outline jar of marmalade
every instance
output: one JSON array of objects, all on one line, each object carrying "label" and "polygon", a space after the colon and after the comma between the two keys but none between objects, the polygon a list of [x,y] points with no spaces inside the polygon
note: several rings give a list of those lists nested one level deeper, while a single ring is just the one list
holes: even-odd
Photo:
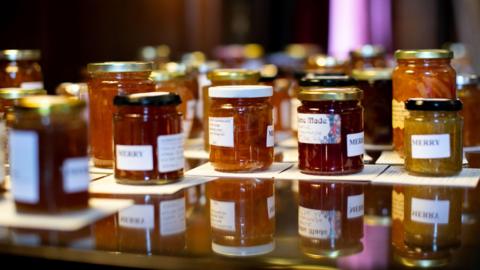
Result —
[{"label": "jar of marmalade", "polygon": [[450,63],[453,53],[447,50],[399,50],[394,53],[397,60],[397,64],[392,75],[393,89],[392,112],[393,141],[395,150],[403,157],[404,155],[404,139],[403,135],[404,124],[404,120],[408,113],[404,107],[404,102],[410,98],[447,98],[451,99],[456,97],[456,90],[455,86],[456,74]]},{"label": "jar of marmalade", "polygon": [[477,75],[473,74],[460,74],[456,76],[457,94],[463,105],[463,110],[459,113],[464,117],[463,140],[464,151],[470,150],[478,150],[480,147],[480,115],[477,111],[478,102],[480,101],[480,89],[478,85],[479,80]]},{"label": "jar of marmalade", "polygon": [[87,68],[91,76],[88,85],[89,91],[90,149],[94,165],[98,167],[104,167],[111,168],[113,165],[113,134],[112,129],[113,105],[113,100],[116,95],[151,92],[155,91],[155,85],[149,78],[152,68],[152,62],[105,62],[89,64]]},{"label": "jar of marmalade", "polygon": [[40,50],[4,50],[0,52],[0,88],[13,87],[28,89],[43,89],[43,76],[39,62],[41,55]]},{"label": "jar of marmalade", "polygon": [[298,109],[298,134],[299,168],[301,172],[309,174],[332,175],[358,173],[363,169],[364,140],[363,123],[363,109],[360,103],[362,96],[362,90],[351,87],[334,87],[348,82],[348,77],[323,76],[308,80],[302,80],[301,87],[298,97],[303,103]]},{"label": "jar of marmalade", "polygon": [[385,50],[382,46],[376,45],[371,45],[367,44],[350,52],[350,66],[351,70],[358,69],[379,68],[383,68],[387,67],[385,56]]},{"label": "jar of marmalade", "polygon": [[404,139],[405,137],[405,169],[409,172],[413,174],[436,176],[446,176],[458,174],[462,169],[463,154],[462,141],[462,134],[463,120],[459,113],[462,108],[462,104],[460,100],[440,99],[409,99],[406,103],[405,107],[409,111],[409,115],[405,120]]},{"label": "jar of marmalade", "polygon": [[181,123],[181,114],[177,112],[176,107],[182,102],[178,94],[163,92],[152,92],[120,96],[116,96],[113,101],[115,108],[113,120],[113,137],[115,157],[115,167],[114,174],[117,182],[127,184],[162,184],[176,181],[183,176],[184,160],[183,152],[184,146],[184,140]]},{"label": "jar of marmalade", "polygon": [[13,194],[17,211],[24,211],[47,212],[52,213],[67,210],[84,208],[88,207],[88,190],[89,178],[87,148],[87,124],[84,116],[85,102],[70,98],[55,96],[31,96],[20,99],[14,108],[14,116],[9,138],[10,156],[10,170]]},{"label": "jar of marmalade", "polygon": [[209,127],[210,161],[215,170],[222,171],[231,171],[235,172],[244,171],[264,170],[269,168],[273,161],[274,153],[274,132],[272,114],[272,107],[270,100],[273,91],[271,86],[252,85],[247,86],[218,86],[209,88],[209,95],[211,99],[211,105],[209,115]]}]

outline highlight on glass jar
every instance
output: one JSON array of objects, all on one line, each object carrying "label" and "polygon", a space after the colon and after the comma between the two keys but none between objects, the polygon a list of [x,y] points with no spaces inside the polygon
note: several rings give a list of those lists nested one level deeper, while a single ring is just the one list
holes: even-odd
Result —
[{"label": "highlight on glass jar", "polygon": [[265,254],[273,251],[275,245],[274,241],[275,225],[275,203],[274,180],[246,179],[236,179],[221,178],[208,183],[206,188],[210,213],[210,221],[212,233],[212,248],[214,252],[228,256],[251,256]]},{"label": "highlight on glass jar", "polygon": [[88,207],[88,185],[90,180],[88,166],[89,160],[87,154],[87,124],[84,116],[85,102],[75,99],[57,96],[33,96],[21,98],[14,107],[14,114],[9,139],[10,167],[13,195],[17,211],[47,212],[51,213]]},{"label": "highlight on glass jar", "polygon": [[362,91],[357,88],[348,86],[353,82],[348,76],[318,76],[310,79],[306,78],[301,80],[301,87],[298,97],[302,104],[298,109],[298,136],[299,168],[301,172],[309,174],[326,175],[352,174],[362,171],[364,166],[363,160],[364,148],[363,111],[360,101],[362,97]]},{"label": "highlight on glass jar", "polygon": [[0,88],[12,87],[16,87],[24,89],[44,89],[42,71],[39,62],[42,53],[38,50],[19,50],[13,49],[11,50],[4,50],[0,51]]},{"label": "highlight on glass jar", "polygon": [[450,63],[453,53],[447,50],[431,49],[426,50],[397,50],[395,53],[397,64],[392,75],[393,88],[392,111],[392,120],[394,148],[398,152],[400,156],[404,157],[404,135],[403,131],[404,127],[404,120],[408,113],[404,106],[404,102],[410,98],[444,98],[453,99],[456,97],[455,80],[456,74]]},{"label": "highlight on glass jar", "polygon": [[463,140],[464,151],[476,151],[480,149],[480,115],[477,107],[480,100],[480,89],[478,85],[479,79],[477,75],[473,74],[458,74],[456,78],[457,91],[457,95],[463,104],[463,110],[459,113],[464,117]]},{"label": "highlight on glass jar", "polygon": [[387,66],[385,55],[385,49],[380,45],[376,45],[366,44],[350,52],[350,67],[352,70],[357,69],[380,68],[386,68]]},{"label": "highlight on glass jar", "polygon": [[271,86],[251,85],[246,86],[226,86],[210,87],[209,92],[211,99],[211,106],[209,116],[209,127],[210,161],[215,170],[220,171],[234,171],[232,172],[263,170],[268,169],[273,162],[274,152],[274,132],[272,114],[272,107],[270,100],[273,91]]},{"label": "highlight on glass jar", "polygon": [[152,92],[127,95],[116,96],[113,101],[115,108],[113,120],[113,135],[115,158],[114,175],[118,183],[129,184],[163,184],[177,181],[183,176],[184,160],[183,152],[184,148],[184,136],[182,132],[181,115],[175,108],[182,102],[179,95],[173,93],[161,92]]},{"label": "highlight on glass jar", "polygon": [[114,108],[113,100],[116,95],[124,95],[138,93],[155,92],[154,82],[148,79],[152,70],[152,62],[104,62],[88,64],[87,69],[90,74],[90,80],[88,80],[90,140],[90,150],[94,166],[109,168],[113,167],[113,139],[112,120]]},{"label": "highlight on glass jar", "polygon": [[421,175],[438,176],[446,176],[455,175],[461,172],[463,157],[462,136],[463,120],[459,113],[462,108],[462,104],[460,100],[456,99],[431,99],[418,98],[414,99],[410,99],[404,104],[410,115],[405,120],[405,168],[409,173]]},{"label": "highlight on glass jar", "polygon": [[313,181],[299,181],[299,199],[298,222],[298,232],[300,236],[300,243],[302,251],[308,256],[315,258],[328,257],[333,258],[355,254],[361,252],[363,248],[361,240],[363,237],[364,196],[363,189],[363,185]]}]

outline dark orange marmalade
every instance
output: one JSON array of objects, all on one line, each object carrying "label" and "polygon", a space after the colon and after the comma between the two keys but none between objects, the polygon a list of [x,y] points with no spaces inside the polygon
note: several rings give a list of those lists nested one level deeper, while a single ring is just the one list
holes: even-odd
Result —
[{"label": "dark orange marmalade", "polygon": [[4,50],[0,52],[0,88],[15,87],[26,89],[43,89],[43,77],[40,65],[38,61],[40,60],[40,51],[36,50]]},{"label": "dark orange marmalade", "polygon": [[113,166],[113,145],[112,141],[113,135],[112,128],[113,106],[113,98],[117,95],[123,95],[135,93],[155,92],[154,82],[148,79],[152,68],[152,63],[148,62],[106,62],[89,64],[88,67],[91,77],[88,83],[89,90],[90,142],[90,149],[94,165],[98,167],[107,167],[109,168]]},{"label": "dark orange marmalade", "polygon": [[158,92],[115,96],[114,130],[113,134],[115,158],[115,177],[118,183],[137,184],[160,184],[174,182],[183,176],[184,159],[183,154],[183,146],[184,140],[182,129],[181,114],[177,112],[176,107],[181,101],[180,97],[174,93]]}]

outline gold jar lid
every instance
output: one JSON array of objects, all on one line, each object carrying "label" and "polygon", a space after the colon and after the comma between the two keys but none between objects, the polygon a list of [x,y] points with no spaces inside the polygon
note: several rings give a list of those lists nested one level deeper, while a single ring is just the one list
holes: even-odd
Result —
[{"label": "gold jar lid", "polygon": [[354,69],[352,72],[352,77],[357,80],[391,80],[392,76],[392,69],[390,68],[369,68],[367,69]]},{"label": "gold jar lid", "polygon": [[37,95],[46,95],[47,91],[43,89],[33,89],[13,88],[0,88],[0,99],[11,100],[18,99],[26,96]]},{"label": "gold jar lid", "polygon": [[132,61],[130,62],[107,62],[95,63],[91,63],[87,65],[87,70],[89,73],[104,72],[110,72],[114,73],[121,72],[143,72],[152,71],[153,67],[153,62],[136,62]]},{"label": "gold jar lid", "polygon": [[0,59],[5,59],[10,61],[27,60],[38,60],[41,58],[41,54],[40,50],[24,50],[11,49],[7,50],[4,50],[0,51]]},{"label": "gold jar lid", "polygon": [[217,81],[234,80],[259,80],[260,76],[260,72],[256,70],[240,69],[216,69],[209,72],[208,71],[207,77],[211,80]]},{"label": "gold jar lid", "polygon": [[155,70],[153,71],[152,71],[149,78],[154,81],[157,82],[168,81],[177,78],[182,78],[186,76],[186,75],[185,71],[181,71],[179,70],[175,71],[159,70]]},{"label": "gold jar lid", "polygon": [[453,58],[453,52],[448,50],[440,49],[422,49],[418,50],[397,50],[395,53],[395,58],[398,59],[449,59]]},{"label": "gold jar lid", "polygon": [[385,54],[385,50],[382,46],[378,45],[374,45],[368,44],[361,46],[361,47],[351,51],[350,54],[351,56],[356,57],[371,58],[381,56]]},{"label": "gold jar lid", "polygon": [[86,105],[85,101],[80,100],[74,97],[57,96],[45,95],[40,95],[38,96],[29,96],[20,98],[17,104],[13,106],[15,110],[23,110],[36,111],[43,115],[47,115],[54,112],[57,113],[68,113],[75,110],[83,109]]},{"label": "gold jar lid", "polygon": [[298,94],[298,99],[304,101],[327,101],[329,100],[338,101],[359,100],[363,98],[363,91],[357,88],[348,87],[324,88],[304,87],[306,88],[300,88],[300,92]]}]

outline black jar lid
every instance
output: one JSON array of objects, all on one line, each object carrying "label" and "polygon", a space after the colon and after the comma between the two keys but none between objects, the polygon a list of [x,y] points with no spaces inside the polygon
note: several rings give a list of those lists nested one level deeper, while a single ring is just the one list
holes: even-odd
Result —
[{"label": "black jar lid", "polygon": [[177,105],[181,103],[181,99],[179,95],[169,92],[148,92],[146,93],[141,93],[126,95],[121,95],[115,96],[113,101],[114,105],[121,106],[158,106],[173,105]]},{"label": "black jar lid", "polygon": [[336,75],[334,76],[316,76],[306,77],[300,80],[299,86],[304,87],[339,87],[354,86],[356,81],[352,78],[348,76],[344,75],[342,76]]},{"label": "black jar lid", "polygon": [[462,109],[462,102],[458,99],[431,98],[409,98],[405,103],[405,107],[407,110],[424,111],[458,111]]}]

